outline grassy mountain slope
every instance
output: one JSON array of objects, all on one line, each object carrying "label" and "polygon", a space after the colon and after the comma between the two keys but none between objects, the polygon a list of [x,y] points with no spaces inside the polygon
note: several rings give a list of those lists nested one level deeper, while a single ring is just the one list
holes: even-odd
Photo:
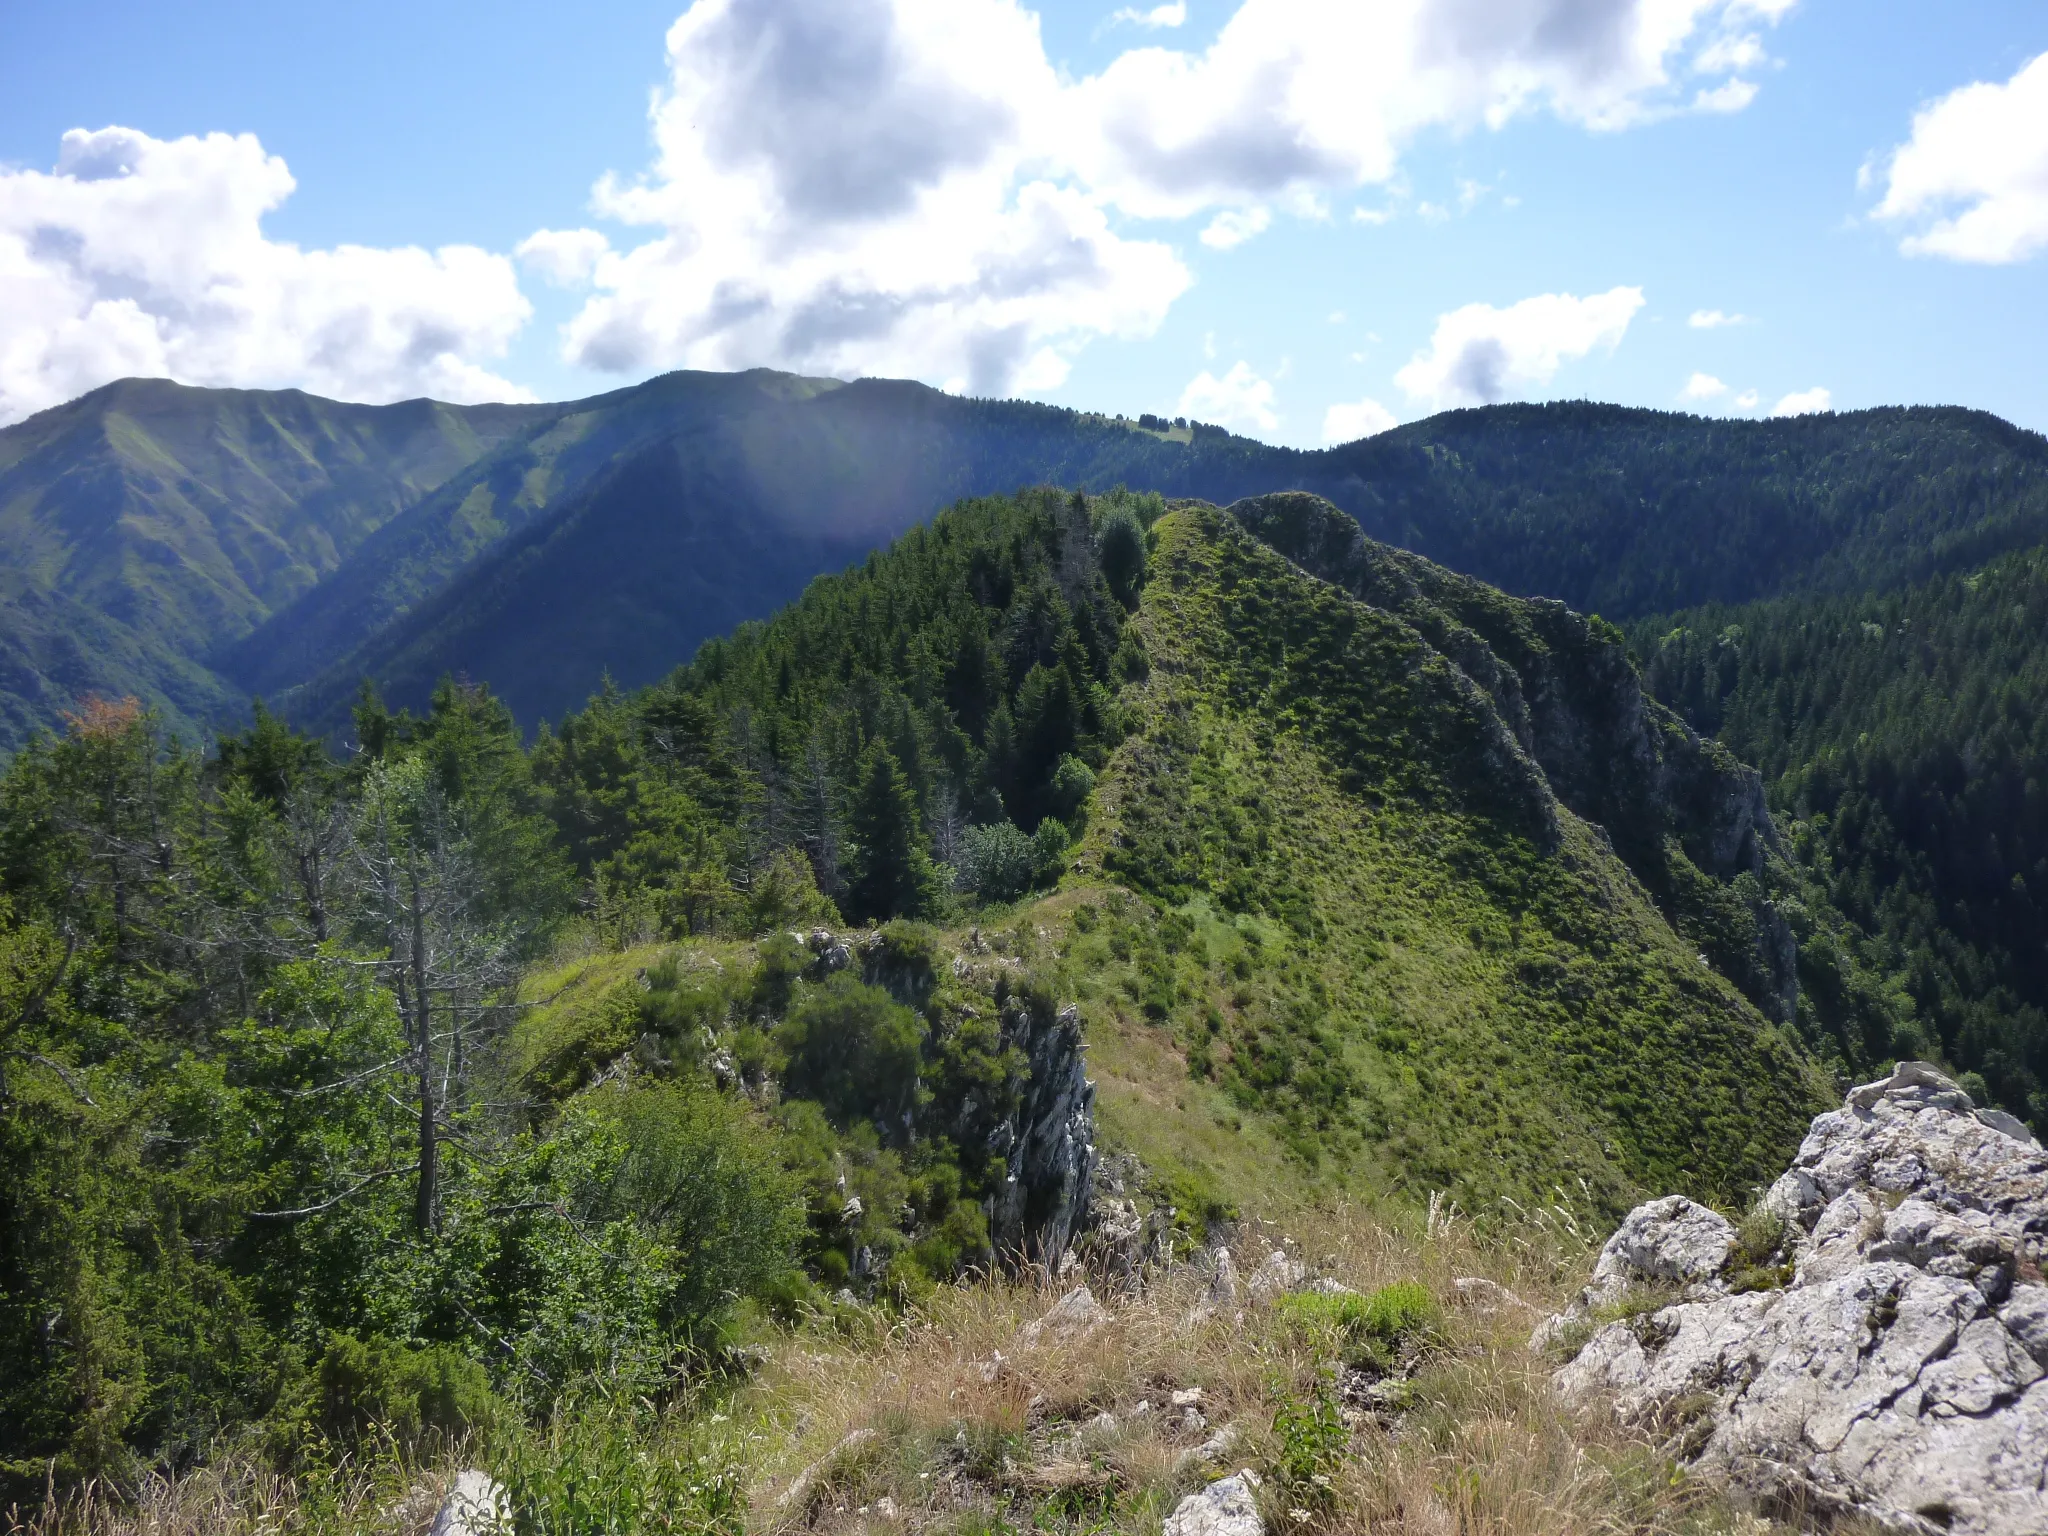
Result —
[{"label": "grassy mountain slope", "polygon": [[295,392],[198,390],[159,380],[129,380],[109,386],[0,432],[0,750],[11,748],[86,692],[137,693],[158,700],[188,729],[237,704],[235,690],[205,667],[207,656],[334,571],[385,521],[535,417],[536,407],[452,407],[422,400],[383,408],[346,405]]},{"label": "grassy mountain slope", "polygon": [[[1144,724],[1108,764],[1089,848],[1103,871],[1176,910],[1241,911],[1261,960],[1248,967],[1238,944],[1220,946],[1210,993],[1178,1028],[1192,1068],[1239,1108],[1273,1117],[1300,1156],[1367,1169],[1368,1186],[1453,1190],[1473,1208],[1585,1177],[1606,1206],[1643,1187],[1687,1184],[1727,1201],[1766,1173],[1818,1102],[1796,1045],[1766,1022],[1674,932],[1621,860],[1554,796],[1484,692],[1405,621],[1305,576],[1212,509],[1185,506],[1164,518],[1139,624],[1154,663],[1141,706]],[[1255,979],[1233,988],[1232,964]]]},{"label": "grassy mountain slope", "polygon": [[1641,624],[1633,634],[1651,687],[1691,722],[1762,768],[1779,813],[1798,820],[1794,844],[1831,900],[1879,938],[1870,963],[1898,976],[1906,1000],[1895,1049],[1901,1054],[1936,1052],[1983,1077],[1991,1098],[2039,1125],[2048,1124],[2048,910],[2048,790],[2040,766],[2048,760],[2048,553],[2037,548],[1894,592],[1699,609]]}]

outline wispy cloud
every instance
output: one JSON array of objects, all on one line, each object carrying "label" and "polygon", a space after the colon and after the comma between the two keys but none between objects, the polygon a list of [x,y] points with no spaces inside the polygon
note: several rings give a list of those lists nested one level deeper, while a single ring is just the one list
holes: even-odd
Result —
[{"label": "wispy cloud", "polygon": [[1110,24],[1129,24],[1153,29],[1176,28],[1185,23],[1187,12],[1185,0],[1172,0],[1172,3],[1159,4],[1148,9],[1128,7],[1117,10],[1110,18]]}]

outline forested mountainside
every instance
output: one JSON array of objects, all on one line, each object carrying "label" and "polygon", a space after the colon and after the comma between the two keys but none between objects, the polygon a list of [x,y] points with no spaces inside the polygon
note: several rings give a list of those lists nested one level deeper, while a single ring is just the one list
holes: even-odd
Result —
[{"label": "forested mountainside", "polygon": [[2048,780],[2048,553],[2036,549],[2001,557],[1978,568],[1892,591],[1697,609],[1643,623],[1632,636],[1652,689],[1698,729],[1714,733],[1740,758],[1758,764],[1806,866],[1839,908],[1874,936],[1870,960],[1895,978],[1901,1004],[1899,1055],[1938,1053],[1983,1077],[1971,1089],[2042,1125],[2048,1121]]},{"label": "forested mountainside", "polygon": [[[1182,442],[1128,425],[1015,402],[961,401],[915,386],[864,381],[650,447],[452,577],[434,601],[420,604],[351,652],[327,634],[329,668],[288,703],[298,719],[332,728],[364,675],[416,708],[444,673],[491,679],[528,723],[579,703],[605,671],[629,686],[654,680],[673,655],[795,596],[809,575],[832,569],[955,497],[1041,483],[1146,489],[1222,503],[1283,487],[1318,492],[1355,515],[1367,533],[1520,595],[1547,596],[1621,621],[1686,605],[1805,590],[1878,590],[2048,537],[2048,443],[1978,412],[1903,410],[1776,422],[1728,422],[1578,403],[1453,412],[1346,447],[1313,453],[1274,449],[1211,429]],[[251,638],[248,649],[298,655],[296,610]]]},{"label": "forested mountainside", "polygon": [[189,390],[160,381],[127,381],[0,432],[1,751],[89,692],[139,695],[189,736],[245,721],[251,695],[322,729],[338,728],[363,676],[417,710],[444,673],[489,681],[527,727],[577,705],[607,672],[628,687],[647,683],[701,641],[792,599],[811,576],[835,569],[958,498],[1039,483],[1145,489],[1224,502],[1280,488],[1315,490],[1358,517],[1367,533],[1519,594],[1548,596],[1619,621],[1714,601],[1743,602],[1786,592],[1886,590],[2048,538],[2048,445],[1983,413],[1918,408],[1769,422],[1731,422],[1579,403],[1459,411],[1320,453],[1270,448],[1213,428],[1162,430],[1028,403],[963,400],[912,383],[816,380],[761,372],[670,375],[587,401],[532,407],[342,406],[293,393]]},{"label": "forested mountainside", "polygon": [[[1609,1215],[1669,1187],[1737,1206],[1782,1163],[1861,1046],[1853,1028],[1830,1033],[1766,966],[1783,878],[1750,773],[1643,698],[1611,626],[1498,594],[1360,540],[1340,513],[1303,496],[1238,507],[1049,491],[966,501],[639,693],[605,692],[531,745],[487,689],[444,684],[421,715],[362,700],[346,760],[266,714],[200,757],[131,703],[101,701],[17,755],[0,783],[0,1267],[0,1464],[18,1494],[236,1451],[305,1475],[467,1428],[540,1458],[567,1454],[521,1437],[579,1401],[600,1415],[681,1412],[743,1326],[861,1329],[975,1267],[1103,1241],[1095,1201],[1150,1253],[1202,1242],[1241,1205],[1339,1197],[1487,1223]],[[1280,551],[1348,552],[1348,588],[1309,574]],[[692,1471],[662,1498],[710,1499],[722,1484]],[[1634,765],[1584,776],[1570,744]]]},{"label": "forested mountainside", "polygon": [[246,710],[245,690],[207,665],[212,653],[334,572],[387,520],[555,408],[456,407],[423,400],[385,408],[341,404],[293,391],[197,390],[158,380],[127,380],[0,431],[0,750],[10,750],[90,692],[144,695],[189,731]]}]

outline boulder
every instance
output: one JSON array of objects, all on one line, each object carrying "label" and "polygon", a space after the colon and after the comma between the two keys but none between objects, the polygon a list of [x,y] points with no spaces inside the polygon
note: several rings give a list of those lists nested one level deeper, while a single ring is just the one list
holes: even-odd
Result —
[{"label": "boulder", "polygon": [[1162,1536],[1264,1536],[1265,1528],[1253,1495],[1260,1480],[1249,1468],[1184,1498],[1163,1523]]},{"label": "boulder", "polygon": [[464,1469],[457,1474],[433,1521],[429,1536],[497,1536],[511,1531],[511,1511],[505,1490],[489,1474],[477,1469]]},{"label": "boulder", "polygon": [[1784,1220],[1783,1267],[1749,1271],[1737,1293],[1734,1230],[1724,1219],[1675,1197],[1637,1208],[1603,1250],[1593,1281],[1567,1311],[1538,1329],[1537,1342],[1585,1341],[1554,1379],[1568,1398],[1604,1398],[1620,1416],[1661,1432],[1672,1455],[1772,1506],[1863,1516],[1892,1529],[1959,1536],[2035,1536],[2048,1529],[2048,1233],[2048,1156],[2031,1137],[1978,1110],[1960,1086],[1926,1063],[1907,1062],[1885,1079],[1853,1089],[1841,1110],[1817,1117],[1791,1166],[1765,1196],[1765,1208]]}]

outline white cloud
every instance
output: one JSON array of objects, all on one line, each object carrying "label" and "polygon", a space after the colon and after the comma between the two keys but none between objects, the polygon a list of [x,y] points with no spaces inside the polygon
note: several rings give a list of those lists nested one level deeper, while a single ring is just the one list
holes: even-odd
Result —
[{"label": "white cloud", "polygon": [[1748,316],[1738,313],[1727,313],[1717,309],[1699,309],[1692,312],[1688,319],[1688,325],[1695,329],[1714,329],[1751,323]]},{"label": "white cloud", "polygon": [[1715,87],[1702,89],[1696,93],[1692,103],[1694,110],[1705,113],[1730,114],[1744,110],[1753,102],[1760,89],[1754,82],[1737,78],[1728,80]]},{"label": "white cloud", "polygon": [[1832,407],[1830,390],[1817,386],[1807,390],[1788,394],[1780,398],[1770,411],[1772,417],[1789,417],[1829,411]]},{"label": "white cloud", "polygon": [[1199,237],[1203,244],[1219,250],[1231,249],[1267,229],[1271,221],[1270,211],[1262,206],[1246,210],[1225,209],[1217,213]]},{"label": "white cloud", "polygon": [[[1149,335],[1192,278],[1178,256],[1128,221],[1206,217],[1205,242],[1220,249],[1255,234],[1278,212],[1320,220],[1341,191],[1395,183],[1404,147],[1429,130],[1470,131],[1543,111],[1593,130],[1612,130],[1684,108],[1727,39],[1775,16],[1745,0],[1243,0],[1207,47],[1133,46],[1092,76],[1066,77],[1047,60],[1037,18],[1018,0],[695,0],[668,34],[669,82],[654,104],[655,163],[643,178],[599,182],[596,212],[654,231],[641,244],[595,261],[595,291],[563,333],[569,359],[602,369],[769,364],[827,373],[895,372],[989,393],[1054,378],[1092,337]],[[1177,8],[1139,5],[1135,17],[1164,24]]]},{"label": "white cloud", "polygon": [[552,284],[565,287],[580,286],[588,282],[602,259],[610,253],[609,240],[602,233],[587,229],[560,231],[542,229],[515,246],[514,253],[521,263],[537,272]]},{"label": "white cloud", "polygon": [[1374,399],[1366,398],[1356,402],[1332,404],[1325,413],[1322,429],[1323,440],[1327,444],[1344,443],[1375,435],[1390,429],[1398,424],[1397,418],[1385,407]]},{"label": "white cloud", "polygon": [[1680,393],[1682,401],[1699,402],[1714,399],[1726,393],[1728,388],[1721,380],[1703,372],[1694,372]]},{"label": "white cloud", "polygon": [[1621,287],[1581,299],[1569,294],[1541,294],[1502,309],[1475,303],[1439,317],[1429,346],[1396,374],[1396,382],[1419,404],[1436,409],[1496,402],[1549,383],[1563,362],[1617,346],[1644,300],[1640,287]]},{"label": "white cloud", "polygon": [[1198,53],[1156,48],[1129,50],[1067,92],[1076,105],[1069,153],[1087,180],[1136,215],[1185,216],[1204,207],[1280,199],[1290,192],[1387,181],[1405,144],[1429,128],[1493,127],[1537,110],[1595,129],[1621,128],[1679,108],[1686,98],[1679,80],[1754,10],[1735,0],[1378,0],[1244,0],[1207,49]]},{"label": "white cloud", "polygon": [[1245,361],[1237,361],[1220,379],[1205,370],[1195,376],[1181,393],[1178,412],[1194,419],[1248,432],[1271,433],[1280,425],[1274,405],[1273,383],[1255,374]]},{"label": "white cloud", "polygon": [[66,132],[54,172],[0,169],[0,422],[15,420],[124,375],[167,376],[193,384],[301,388],[345,399],[386,401],[422,394],[461,401],[531,398],[484,365],[500,357],[531,313],[509,259],[470,246],[313,249],[268,239],[260,226],[296,186],[282,158],[266,154],[255,136],[215,134],[164,141],[128,128]]},{"label": "white cloud", "polygon": [[1160,4],[1145,10],[1128,7],[1117,10],[1111,17],[1111,23],[1127,23],[1148,28],[1176,28],[1186,23],[1186,0],[1171,0],[1171,3]]},{"label": "white cloud", "polygon": [[1733,404],[1737,409],[1747,412],[1757,409],[1760,403],[1759,393],[1753,388],[1742,392],[1734,397]]},{"label": "white cloud", "polygon": [[659,233],[596,265],[594,293],[563,331],[569,359],[604,370],[775,365],[813,373],[909,375],[978,394],[1058,387],[1073,354],[1092,337],[1149,335],[1192,279],[1168,246],[1118,234],[1103,201],[1067,177],[1050,175],[1042,144],[1056,120],[1062,86],[1045,57],[1035,17],[1010,0],[698,0],[669,31],[670,82],[654,107],[657,165],[641,182],[600,181],[594,201],[599,212]]},{"label": "white cloud", "polygon": [[1876,211],[1878,217],[1912,222],[1921,226],[1901,240],[1904,253],[1983,263],[2022,261],[2048,247],[2048,52],[2034,58],[2003,85],[1980,82],[1963,87],[1919,111],[1908,142],[1894,151],[1885,170],[1886,192]]}]

